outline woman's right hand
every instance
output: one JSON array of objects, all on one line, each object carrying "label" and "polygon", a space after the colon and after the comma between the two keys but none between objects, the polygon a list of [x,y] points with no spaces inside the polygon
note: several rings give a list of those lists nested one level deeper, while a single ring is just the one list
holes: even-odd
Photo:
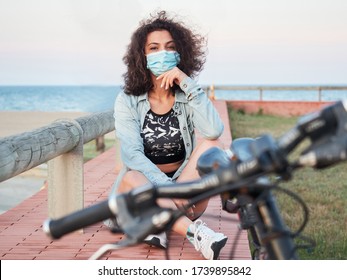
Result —
[{"label": "woman's right hand", "polygon": [[185,207],[189,202],[189,200],[185,199],[173,199],[173,201],[178,209],[179,209],[185,212],[187,217],[190,218],[194,218],[195,214],[193,208],[191,207],[187,209]]},{"label": "woman's right hand", "polygon": [[174,67],[174,68],[162,74],[155,79],[158,80],[162,80],[161,83],[161,87],[166,89],[166,90],[170,88],[168,87],[173,87],[173,86],[175,82],[178,86],[187,76],[187,75],[177,67]]}]

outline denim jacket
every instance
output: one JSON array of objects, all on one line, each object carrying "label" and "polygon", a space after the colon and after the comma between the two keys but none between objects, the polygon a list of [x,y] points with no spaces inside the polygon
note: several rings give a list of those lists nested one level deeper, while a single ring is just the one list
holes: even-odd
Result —
[{"label": "denim jacket", "polygon": [[121,156],[124,167],[121,173],[127,170],[136,170],[141,172],[155,185],[161,185],[170,183],[179,176],[186,165],[196,145],[194,129],[196,128],[205,139],[217,139],[223,132],[223,124],[217,112],[205,93],[191,78],[187,77],[179,85],[182,91],[175,91],[175,101],[173,109],[178,118],[180,130],[184,141],[186,153],[184,161],[171,179],[144,155],[144,150],[143,141],[140,134],[144,121],[146,113],[150,110],[150,104],[148,98],[148,93],[137,96],[128,95],[121,91],[115,101],[114,113],[116,136],[120,140],[121,150]]}]

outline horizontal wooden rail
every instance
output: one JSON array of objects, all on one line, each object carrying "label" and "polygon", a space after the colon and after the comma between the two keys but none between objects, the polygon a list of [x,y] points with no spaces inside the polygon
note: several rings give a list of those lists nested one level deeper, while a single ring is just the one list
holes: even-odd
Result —
[{"label": "horizontal wooden rail", "polygon": [[38,129],[0,139],[0,182],[6,180],[43,163],[48,162],[48,204],[49,216],[53,218],[57,218],[77,210],[83,208],[83,144],[106,134],[114,130],[114,124],[113,111],[99,113],[93,114],[73,120],[63,119]]},{"label": "horizontal wooden rail", "polygon": [[313,91],[324,90],[347,90],[347,86],[214,86],[215,91],[216,90],[277,90],[275,91],[288,90],[292,91],[301,90]]},{"label": "horizontal wooden rail", "polygon": [[215,99],[215,90],[238,91],[259,91],[259,100],[262,101],[263,99],[263,92],[266,91],[317,91],[317,99],[320,103],[322,100],[322,91],[333,90],[347,90],[347,86],[330,86],[326,85],[314,86],[262,86],[239,86],[235,85],[229,86],[219,86],[211,85],[210,87],[206,87],[206,91],[211,98],[211,99]]},{"label": "horizontal wooden rail", "polygon": [[[62,119],[41,128],[27,132],[3,138],[0,138],[0,182],[10,178],[50,160],[58,156],[68,152],[75,148],[80,141],[86,143],[96,138],[114,130],[114,126],[113,111],[94,114],[72,120]],[[81,128],[82,134],[80,132]]]}]

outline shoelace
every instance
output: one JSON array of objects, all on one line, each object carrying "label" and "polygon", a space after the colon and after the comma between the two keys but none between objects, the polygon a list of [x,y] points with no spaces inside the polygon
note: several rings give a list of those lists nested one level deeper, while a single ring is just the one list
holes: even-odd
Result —
[{"label": "shoelace", "polygon": [[196,250],[200,251],[200,250],[203,246],[205,243],[205,241],[203,245],[202,242],[199,242],[203,239],[200,235],[200,238],[201,240],[199,240],[199,233],[205,234],[203,230],[204,226],[206,226],[207,225],[200,220],[196,220],[194,223],[194,246]]}]

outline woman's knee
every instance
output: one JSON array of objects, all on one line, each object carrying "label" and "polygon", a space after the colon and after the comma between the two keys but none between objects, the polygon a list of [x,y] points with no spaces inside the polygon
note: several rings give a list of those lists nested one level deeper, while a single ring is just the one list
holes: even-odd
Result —
[{"label": "woman's knee", "polygon": [[205,140],[201,141],[199,145],[198,145],[195,150],[200,154],[207,150],[213,147],[218,147],[223,148],[223,144],[222,143],[219,139],[213,140],[203,139]]},{"label": "woman's knee", "polygon": [[127,171],[122,178],[122,179],[119,186],[118,191],[120,193],[129,191],[137,187],[145,184],[148,183],[148,180],[141,172],[133,170],[129,170],[131,171]]},{"label": "woman's knee", "polygon": [[221,141],[219,140],[221,139],[216,139],[212,140],[204,139],[201,143],[201,145],[208,147],[208,148],[213,147],[222,147],[223,145]]}]

